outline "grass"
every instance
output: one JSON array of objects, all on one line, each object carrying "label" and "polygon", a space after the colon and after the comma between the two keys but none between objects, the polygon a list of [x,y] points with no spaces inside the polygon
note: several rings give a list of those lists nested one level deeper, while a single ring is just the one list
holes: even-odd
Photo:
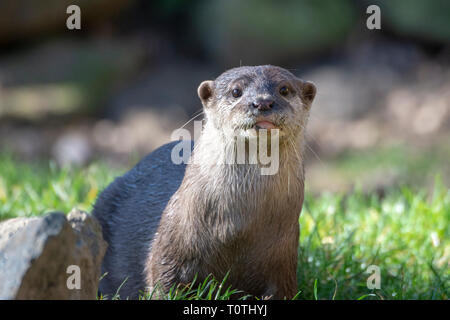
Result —
[{"label": "grass", "polygon": [[[348,195],[328,194],[307,198],[300,220],[301,228],[299,259],[299,288],[304,289],[299,298],[311,299],[315,296],[326,299],[356,299],[367,294],[374,294],[373,298],[380,299],[449,299],[449,264],[450,252],[448,224],[450,220],[450,190],[442,185],[438,180],[430,193],[423,190],[415,191],[407,187],[390,190],[384,198],[355,191]],[[379,266],[381,274],[381,290],[368,290],[366,282],[369,276],[366,272],[370,265]]]},{"label": "grass", "polygon": [[[432,190],[404,186],[387,190],[382,197],[357,190],[347,193],[326,193],[315,195],[307,194],[300,219],[301,231],[299,253],[298,284],[299,292],[295,299],[450,299],[450,270],[449,266],[450,256],[449,230],[450,212],[450,189],[437,178]],[[89,211],[98,194],[114,177],[126,171],[111,168],[101,163],[95,163],[85,168],[59,169],[52,163],[24,163],[15,160],[12,156],[3,154],[0,158],[0,220],[18,216],[30,216],[41,215],[51,211],[69,212],[73,207]],[[209,277],[206,281],[174,286],[165,299],[229,299],[236,289],[227,287],[226,282],[221,282]],[[366,281],[370,275],[366,271],[372,264],[380,268],[380,289],[368,289]],[[141,299],[149,299],[150,295],[143,295]],[[121,298],[118,293],[114,298]]]},{"label": "grass", "polygon": [[53,211],[69,212],[72,208],[77,207],[82,210],[89,211],[98,194],[116,176],[120,175],[122,171],[112,169],[103,164],[95,164],[85,168],[69,168],[59,169],[54,162],[46,163],[25,163],[17,161],[11,155],[0,155],[0,220],[15,217],[26,217],[40,215]]}]

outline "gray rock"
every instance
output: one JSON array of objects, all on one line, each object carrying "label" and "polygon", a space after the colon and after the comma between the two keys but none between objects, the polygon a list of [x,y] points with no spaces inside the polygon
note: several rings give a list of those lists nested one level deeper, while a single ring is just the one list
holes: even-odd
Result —
[{"label": "gray rock", "polygon": [[26,218],[20,217],[22,218],[16,218],[10,219],[3,223],[0,223],[0,251],[1,253],[8,242],[18,231],[22,229],[26,226],[31,222],[40,219],[38,218]]},{"label": "gray rock", "polygon": [[[102,237],[101,228],[95,218],[83,212],[73,209],[67,217],[62,213],[56,212],[41,218],[20,218],[8,220],[0,224],[0,299],[96,299],[101,262],[106,249],[106,244]],[[80,273],[80,288],[69,286],[77,282],[73,280],[77,271],[70,270],[69,266],[78,266]]]}]

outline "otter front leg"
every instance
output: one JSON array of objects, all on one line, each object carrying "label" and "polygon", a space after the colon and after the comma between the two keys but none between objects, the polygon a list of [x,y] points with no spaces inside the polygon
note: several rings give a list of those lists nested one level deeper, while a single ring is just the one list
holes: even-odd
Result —
[{"label": "otter front leg", "polygon": [[276,286],[272,283],[267,286],[267,288],[263,294],[262,297],[263,300],[276,299],[276,296],[278,291],[277,286]]},{"label": "otter front leg", "polygon": [[296,278],[295,280],[289,281],[289,283],[282,283],[276,284],[275,282],[271,282],[267,284],[266,289],[262,295],[263,300],[264,299],[274,299],[276,300],[291,299],[296,295],[298,291]]}]

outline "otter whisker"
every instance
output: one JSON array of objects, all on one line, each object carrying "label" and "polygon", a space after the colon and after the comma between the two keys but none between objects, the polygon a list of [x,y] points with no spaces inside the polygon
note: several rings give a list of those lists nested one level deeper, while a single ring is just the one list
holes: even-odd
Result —
[{"label": "otter whisker", "polygon": [[183,128],[196,118],[205,113],[203,112],[205,111],[200,110],[200,113],[196,114],[198,115],[195,115],[191,118],[184,124],[179,128]]}]

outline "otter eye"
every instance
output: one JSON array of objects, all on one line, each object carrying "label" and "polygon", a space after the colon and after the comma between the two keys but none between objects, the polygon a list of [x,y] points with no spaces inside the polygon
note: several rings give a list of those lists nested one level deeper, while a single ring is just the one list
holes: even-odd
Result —
[{"label": "otter eye", "polygon": [[234,98],[237,98],[241,96],[242,94],[242,93],[241,89],[237,88],[236,88],[232,90],[232,94]]},{"label": "otter eye", "polygon": [[279,93],[283,96],[287,96],[289,93],[289,88],[285,86],[284,86],[280,88]]}]

